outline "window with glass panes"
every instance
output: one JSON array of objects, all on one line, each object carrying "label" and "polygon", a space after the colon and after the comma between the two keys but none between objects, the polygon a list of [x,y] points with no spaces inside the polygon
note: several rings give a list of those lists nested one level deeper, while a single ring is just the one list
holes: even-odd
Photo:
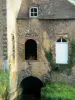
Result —
[{"label": "window with glass panes", "polygon": [[37,18],[38,16],[38,7],[31,7],[30,9],[29,16],[32,18]]}]

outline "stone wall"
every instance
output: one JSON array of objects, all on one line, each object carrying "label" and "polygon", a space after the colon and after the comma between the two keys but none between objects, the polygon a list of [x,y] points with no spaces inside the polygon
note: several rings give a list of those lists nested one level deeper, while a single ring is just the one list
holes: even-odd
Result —
[{"label": "stone wall", "polygon": [[67,0],[23,0],[21,6],[20,11],[18,15],[18,19],[28,19],[29,17],[29,16],[28,12],[30,7],[33,6],[37,6],[39,11],[39,15],[38,18],[41,19],[75,19],[75,15],[74,10],[75,12],[75,6]]},{"label": "stone wall", "polygon": [[[60,35],[67,39],[70,46],[69,40],[75,39],[75,20],[43,20],[35,19],[31,19],[27,20],[18,20],[17,23],[17,30],[18,28],[17,35],[18,39],[17,37],[18,42],[17,40],[18,50],[17,48],[18,52],[18,75],[19,79],[18,84],[20,84],[21,80],[22,80],[26,77],[32,75],[32,76],[36,76],[37,77],[43,81],[44,81],[44,79],[48,78],[52,79],[52,81],[56,80],[56,78],[59,82],[59,75],[62,79],[63,76],[63,83],[65,80],[65,82],[67,81],[67,83],[73,83],[74,85],[74,79],[73,77],[72,79],[72,75],[74,78],[75,77],[75,76],[73,76],[74,74],[71,75],[69,81],[68,81],[66,80],[68,76],[66,73],[60,72],[62,73],[58,75],[57,76],[58,72],[56,72],[57,79],[54,75],[56,74],[52,72],[50,75],[51,70],[51,66],[49,61],[48,60],[46,56],[46,51],[49,52],[50,52],[51,49],[54,57],[54,62],[55,60],[55,43],[57,39],[58,39]],[[38,55],[38,59],[36,61],[32,60],[34,61],[29,61],[25,60],[25,43],[27,39],[32,39],[36,41],[39,48],[37,48]],[[29,66],[30,63],[30,68]],[[22,73],[23,72],[25,73]]]},{"label": "stone wall", "polygon": [[7,56],[7,28],[6,15],[6,0],[0,0],[0,67],[3,68],[5,67],[3,67],[4,65],[4,60]]},{"label": "stone wall", "polygon": [[53,71],[50,73],[50,80],[53,82],[59,82],[69,84],[75,86],[75,69],[73,69],[70,75],[67,75],[66,71],[65,73],[61,72],[61,73]]},{"label": "stone wall", "polygon": [[[17,95],[16,91],[17,89],[17,81],[15,83],[15,80],[17,80],[17,50],[16,47],[17,49],[16,40],[17,42],[16,32],[17,28],[16,30],[16,18],[20,7],[21,1],[22,0],[7,0],[7,31],[8,45],[8,58],[10,73],[10,100],[13,100]],[[15,54],[15,58],[14,56]]]},{"label": "stone wall", "polygon": [[[51,70],[51,66],[50,63],[47,58],[45,53],[50,51],[52,49],[53,54],[55,60],[55,42],[59,36],[60,35],[67,36],[67,39],[74,39],[75,37],[75,20],[50,20],[53,17],[49,16],[46,16],[49,14],[45,12],[47,14],[41,13],[44,15],[38,19],[29,19],[28,13],[28,9],[32,3],[33,4],[41,4],[42,8],[42,12],[44,9],[49,11],[51,9],[49,7],[49,10],[47,9],[49,6],[48,4],[50,4],[48,0],[48,2],[44,0],[24,0],[22,2],[22,6],[21,4],[21,0],[7,0],[7,25],[8,49],[8,58],[10,66],[10,96],[11,96],[10,100],[12,100],[17,96],[17,92],[16,91],[18,87],[16,86],[20,86],[21,81],[26,77],[30,76],[34,76],[37,77],[43,81],[44,81],[47,79],[49,79],[56,80],[55,73],[53,73],[50,75]],[[28,39],[32,39],[36,41],[37,45],[37,53],[38,55],[37,60],[29,61],[31,60],[27,61],[25,59],[25,43]],[[71,12],[65,13],[67,12],[63,13],[63,17],[69,19],[70,17],[70,19],[75,17],[75,15],[71,16],[69,16]],[[69,7],[73,9],[71,9],[73,12],[72,11],[72,15],[74,11],[75,7],[73,6],[67,1],[66,3],[70,5]],[[15,50],[13,53],[13,43],[15,44],[14,49]],[[58,19],[59,17],[61,18],[57,12],[57,16],[58,15],[56,18]],[[44,1],[45,5],[40,3],[42,3]],[[64,14],[69,14],[65,16]],[[18,20],[16,22],[16,19],[20,19]],[[14,38],[14,43],[13,40],[13,36]],[[12,55],[15,54],[15,57]],[[58,5],[56,5],[57,7],[58,9]],[[65,2],[65,0],[62,0],[63,1]],[[51,0],[52,3],[53,0]],[[61,0],[57,0],[60,1],[62,1]],[[45,20],[48,19],[50,19],[49,20]],[[59,73],[58,77],[60,75]],[[65,80],[67,79],[66,77]],[[48,5],[48,7],[46,6]],[[54,12],[56,12],[55,10]],[[53,18],[55,19],[55,17]],[[21,10],[20,8],[21,7]],[[62,10],[63,12],[63,9]],[[49,13],[50,15],[50,12]],[[58,78],[59,80],[59,77]]]}]

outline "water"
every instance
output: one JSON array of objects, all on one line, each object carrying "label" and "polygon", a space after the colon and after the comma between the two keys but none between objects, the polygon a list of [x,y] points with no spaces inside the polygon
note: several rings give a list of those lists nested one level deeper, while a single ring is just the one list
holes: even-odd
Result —
[{"label": "water", "polygon": [[29,94],[25,95],[27,94],[23,95],[22,94],[15,99],[13,100],[40,100],[40,97],[36,97],[35,95],[31,94],[27,95]]},{"label": "water", "polygon": [[26,95],[21,97],[23,98],[20,100],[40,100],[40,98],[38,97],[33,96],[35,95]]},{"label": "water", "polygon": [[25,77],[27,78],[23,79],[20,85],[22,89],[22,94],[15,99],[16,100],[40,100],[41,94],[41,89],[43,86],[43,84],[41,80],[35,77],[32,76],[28,76],[30,77]]}]

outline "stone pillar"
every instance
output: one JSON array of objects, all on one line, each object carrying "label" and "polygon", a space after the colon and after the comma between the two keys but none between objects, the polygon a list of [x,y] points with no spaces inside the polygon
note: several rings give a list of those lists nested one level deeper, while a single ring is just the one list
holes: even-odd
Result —
[{"label": "stone pillar", "polygon": [[[7,31],[8,45],[8,59],[10,71],[10,100],[15,100],[13,99],[17,97],[17,65],[18,67],[17,62],[17,53],[18,55],[17,50],[17,42],[16,29],[17,31],[16,26],[16,18],[20,7],[21,1],[22,0],[7,0]],[[14,51],[13,53],[13,40],[12,39],[14,35],[15,43],[14,42],[15,51],[15,58],[13,55]],[[17,3],[17,7],[16,5]]]}]

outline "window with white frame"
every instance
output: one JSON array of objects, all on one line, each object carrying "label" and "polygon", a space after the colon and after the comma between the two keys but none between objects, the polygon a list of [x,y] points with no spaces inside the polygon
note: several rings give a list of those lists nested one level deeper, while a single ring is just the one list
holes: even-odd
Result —
[{"label": "window with white frame", "polygon": [[68,64],[68,44],[67,40],[66,40],[63,38],[59,38],[56,42],[56,63],[59,64]]},{"label": "window with white frame", "polygon": [[32,18],[37,18],[38,16],[38,7],[31,7],[29,10],[29,17]]}]

